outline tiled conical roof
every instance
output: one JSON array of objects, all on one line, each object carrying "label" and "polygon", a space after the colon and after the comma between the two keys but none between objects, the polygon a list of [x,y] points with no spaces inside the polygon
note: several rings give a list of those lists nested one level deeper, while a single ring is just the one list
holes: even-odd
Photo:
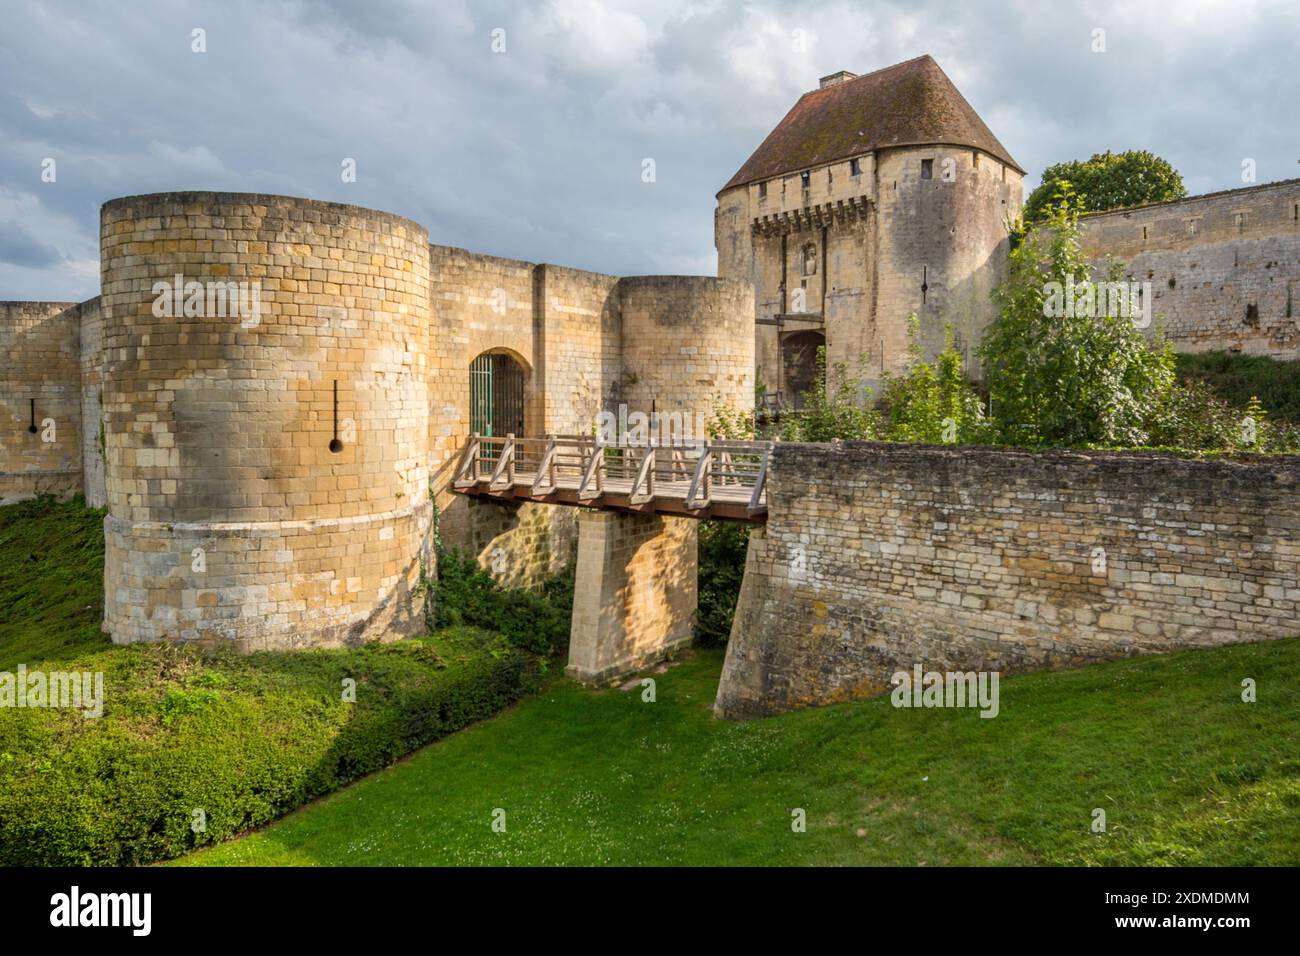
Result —
[{"label": "tiled conical roof", "polygon": [[885,148],[924,145],[951,145],[978,148],[1018,170],[1022,170],[929,54],[804,94],[722,190]]}]

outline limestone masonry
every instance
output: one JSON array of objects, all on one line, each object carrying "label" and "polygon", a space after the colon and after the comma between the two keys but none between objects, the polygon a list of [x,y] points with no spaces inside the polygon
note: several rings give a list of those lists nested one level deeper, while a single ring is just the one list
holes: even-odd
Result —
[{"label": "limestone masonry", "polygon": [[[1024,173],[931,57],[925,56],[862,76],[842,72],[823,78],[819,89],[805,94],[717,195],[715,238],[719,276],[747,279],[754,287],[757,372],[770,397],[790,405],[812,381],[817,347],[825,346],[830,365],[844,364],[871,385],[907,361],[907,317],[917,314],[923,351],[933,356],[941,347],[949,324],[974,376],[979,374],[974,351],[995,311],[989,294],[1002,275],[1009,249],[1007,223],[1021,213]],[[1100,269],[1110,255],[1126,260],[1133,279],[1151,282],[1154,313],[1179,351],[1225,349],[1300,359],[1300,326],[1294,301],[1300,276],[1300,181],[1289,181],[1087,217],[1088,248]]]},{"label": "limestone masonry", "polygon": [[[717,401],[742,408],[753,396],[752,293],[744,283],[701,277],[612,277],[429,246],[424,228],[402,217],[351,206],[274,196],[196,192],[138,196],[108,202],[101,211],[102,296],[85,303],[5,303],[1,331],[5,351],[3,492],[7,501],[34,494],[84,492],[91,503],[106,503],[105,627],[117,642],[168,639],[252,649],[343,644],[402,635],[421,623],[414,593],[422,558],[429,563],[431,502],[439,500],[447,542],[469,547],[507,583],[526,584],[571,562],[576,543],[574,512],[537,505],[485,509],[447,491],[450,464],[472,429],[487,434],[590,433],[599,412],[622,404],[705,415]],[[694,568],[694,522],[663,518],[653,550],[659,559]],[[694,612],[694,588],[673,601],[681,621]]]},{"label": "limestone masonry", "polygon": [[1096,213],[1084,218],[1086,246],[1101,268],[1107,255],[1126,262],[1128,278],[1150,283],[1153,310],[1179,352],[1224,350],[1292,359],[1300,358],[1300,180],[1289,180],[1136,208]]},{"label": "limestone masonry", "polygon": [[[993,314],[990,293],[1006,266],[1008,221],[1021,211],[1024,172],[928,55],[863,76],[837,72],[803,96],[716,196],[717,277],[609,276],[430,245],[425,227],[398,215],[346,205],[269,195],[181,192],[112,199],[101,210],[101,296],[85,302],[0,302],[0,501],[77,493],[106,510],[105,628],[116,642],[169,640],[250,649],[327,646],[398,637],[421,627],[420,569],[432,570],[433,514],[445,543],[464,548],[505,585],[529,586],[577,562],[570,674],[601,682],[664,655],[689,640],[696,603],[697,524],[688,518],[491,501],[451,493],[452,470],[468,436],[593,435],[599,416],[627,410],[700,423],[720,405],[753,410],[757,381],[786,404],[813,382],[817,347],[874,381],[906,359],[908,315],[918,315],[923,349],[933,354],[950,324],[969,358]],[[745,716],[881,691],[894,668],[913,665],[1014,670],[1299,633],[1297,459],[1197,462],[1158,456],[844,444],[776,447],[767,479],[767,527],[755,531],[716,710]],[[1300,180],[1087,216],[1086,243],[1099,268],[1113,255],[1152,290],[1154,312],[1179,350],[1226,349],[1300,359]]]},{"label": "limestone masonry", "polygon": [[829,445],[777,444],[768,470],[768,524],[753,536],[716,706],[720,716],[745,717],[888,691],[890,675],[919,663],[929,670],[1027,671],[1145,653],[1293,636],[1300,632],[1300,457],[1204,462],[1151,453],[1041,452],[846,442]]}]

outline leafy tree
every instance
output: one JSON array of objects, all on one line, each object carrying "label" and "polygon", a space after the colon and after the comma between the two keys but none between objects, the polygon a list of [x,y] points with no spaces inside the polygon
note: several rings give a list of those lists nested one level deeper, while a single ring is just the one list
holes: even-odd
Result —
[{"label": "leafy tree", "polygon": [[[1080,285],[1091,282],[1091,269],[1079,246],[1079,201],[1071,186],[1063,184],[1041,228],[1029,230],[1021,244],[1009,254],[1007,275],[994,293],[999,310],[980,347],[998,439],[1008,444],[1036,446],[1136,446],[1148,442],[1148,422],[1175,382],[1173,349],[1160,337],[1151,345],[1128,317],[1090,309],[1079,315],[1044,315],[1052,283]],[[1112,262],[1111,281],[1121,279],[1121,264]]]},{"label": "leafy tree", "polygon": [[706,425],[708,435],[712,438],[732,440],[753,440],[756,436],[757,425],[755,411],[742,409],[715,396],[713,409]]},{"label": "leafy tree", "polygon": [[961,353],[956,346],[951,325],[945,326],[945,347],[932,364],[924,360],[919,341],[919,322],[914,312],[908,319],[909,359],[906,369],[900,374],[886,373],[881,399],[886,407],[886,437],[893,441],[939,443],[972,443],[982,441],[989,428],[978,395],[965,378]]},{"label": "leafy tree", "polygon": [[818,348],[816,359],[817,371],[812,387],[802,395],[802,405],[800,409],[786,416],[782,424],[781,437],[784,441],[825,442],[835,438],[850,440],[875,439],[879,433],[879,416],[869,405],[871,391],[863,386],[861,379],[850,375],[846,365],[838,363],[828,376],[826,350],[823,346]]},{"label": "leafy tree", "polygon": [[1081,202],[1081,211],[1088,212],[1184,198],[1187,194],[1181,175],[1165,160],[1149,152],[1132,150],[1120,153],[1107,152],[1095,154],[1087,161],[1072,161],[1052,165],[1044,171],[1041,184],[1032,191],[1022,211],[1025,224],[1040,223],[1051,216],[1056,196],[1062,185],[1068,184],[1077,192]]}]

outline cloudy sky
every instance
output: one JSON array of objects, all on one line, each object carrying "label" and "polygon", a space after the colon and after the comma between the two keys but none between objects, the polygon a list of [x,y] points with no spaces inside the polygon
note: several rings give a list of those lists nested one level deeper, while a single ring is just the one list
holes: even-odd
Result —
[{"label": "cloudy sky", "polygon": [[[1068,2],[731,0],[542,0],[512,3],[495,0],[122,0],[91,2],[0,1],[0,299],[84,299],[98,293],[98,208],[110,197],[185,188],[266,192],[348,202],[400,213],[427,225],[432,242],[619,274],[715,272],[711,222],[715,194],[799,96],[825,74],[844,69],[862,73],[930,52],[1035,182],[1044,165],[1105,149],[1148,148],[1175,163],[1193,193],[1240,186],[1243,159],[1254,159],[1259,182],[1300,176],[1296,122],[1300,77],[1295,65],[1300,6],[1293,1]],[[343,159],[356,160],[356,182],[341,181]],[[194,29],[206,31],[206,53],[192,51]],[[55,182],[42,182],[42,163],[55,160]],[[655,162],[655,182],[641,181],[646,158]],[[1093,52],[1097,30],[1104,30],[1105,52]]]}]

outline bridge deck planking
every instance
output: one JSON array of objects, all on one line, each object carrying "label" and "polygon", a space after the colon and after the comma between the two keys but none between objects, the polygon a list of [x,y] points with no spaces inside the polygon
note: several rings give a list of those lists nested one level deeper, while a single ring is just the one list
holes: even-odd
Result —
[{"label": "bridge deck planking", "polygon": [[454,490],[465,495],[642,513],[660,513],[694,518],[763,523],[766,519],[765,475],[770,443],[711,441],[682,446],[631,446],[602,444],[595,437],[501,438],[472,435],[461,453],[453,484]]}]

